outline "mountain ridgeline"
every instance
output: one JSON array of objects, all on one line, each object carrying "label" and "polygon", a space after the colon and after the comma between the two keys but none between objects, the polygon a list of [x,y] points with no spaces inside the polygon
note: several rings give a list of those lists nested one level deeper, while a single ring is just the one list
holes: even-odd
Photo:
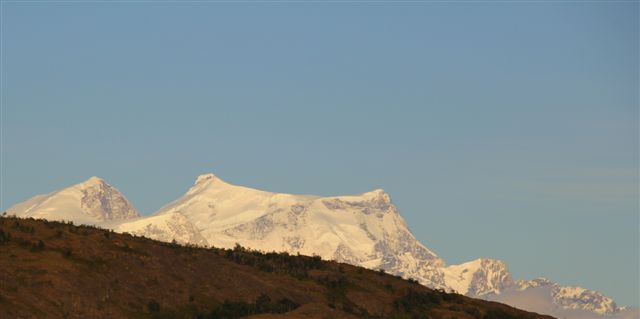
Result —
[{"label": "mountain ridgeline", "polygon": [[385,318],[542,319],[550,317],[524,311],[499,303],[470,298],[459,294],[430,289],[419,284],[379,271],[323,260],[318,256],[293,255],[286,253],[264,253],[237,246],[232,249],[178,245],[89,226],[77,226],[70,223],[0,216],[0,318],[7,318],[255,318]]},{"label": "mountain ridgeline", "polygon": [[192,187],[181,197],[169,203],[153,214],[141,217],[123,195],[101,179],[93,177],[87,181],[53,193],[38,196],[8,209],[7,214],[23,217],[44,218],[48,220],[66,220],[108,228],[120,233],[127,233],[166,242],[231,249],[237,244],[254,250],[284,252],[318,257],[375,270],[381,269],[390,274],[417,281],[430,288],[456,292],[471,297],[504,302],[519,308],[565,318],[637,318],[637,311],[618,307],[614,301],[595,291],[576,287],[565,287],[543,278],[528,280],[514,280],[504,262],[488,258],[482,258],[458,265],[449,265],[416,239],[386,192],[381,189],[355,195],[324,197],[275,193],[229,184],[213,174],[205,174],[198,177]]}]

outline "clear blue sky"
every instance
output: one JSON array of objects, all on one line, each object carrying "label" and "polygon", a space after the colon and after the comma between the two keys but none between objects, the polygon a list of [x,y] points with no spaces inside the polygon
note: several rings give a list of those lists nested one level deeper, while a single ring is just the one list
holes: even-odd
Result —
[{"label": "clear blue sky", "polygon": [[2,210],[33,195],[65,187],[97,174],[116,186],[146,215],[183,194],[199,173],[212,172],[233,183],[274,191],[326,195],[364,192],[380,186],[387,190],[417,237],[451,264],[485,256],[504,259],[518,279],[543,275],[558,282],[599,290],[623,304],[638,306],[639,294],[638,130],[639,2],[602,2],[501,4],[497,2],[322,4],[264,3],[135,3],[5,2],[2,6]]}]

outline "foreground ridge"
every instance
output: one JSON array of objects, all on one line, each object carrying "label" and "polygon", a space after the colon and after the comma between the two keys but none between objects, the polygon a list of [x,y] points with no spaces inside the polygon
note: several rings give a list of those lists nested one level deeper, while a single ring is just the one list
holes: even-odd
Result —
[{"label": "foreground ridge", "polygon": [[68,223],[0,216],[0,283],[0,317],[38,318],[45,315],[49,318],[106,318],[125,317],[148,318],[236,318],[260,314],[270,314],[271,318],[469,318],[473,319],[510,318],[552,318],[523,311],[498,303],[474,299],[457,294],[435,290],[377,271],[323,260],[318,256],[291,255],[287,253],[264,253],[237,246],[232,249],[226,249],[161,242],[89,226],[78,226]]},{"label": "foreground ridge", "polygon": [[[94,177],[83,183],[50,194],[37,196],[26,202],[10,207],[9,213],[22,217],[45,218],[51,220],[71,220],[75,222],[97,225],[122,233],[128,233],[167,242],[231,248],[237,244],[257,250],[285,252],[292,254],[317,255],[326,260],[333,260],[375,270],[381,269],[388,273],[417,281],[428,287],[461,293],[467,296],[506,303],[518,308],[568,319],[604,318],[613,319],[640,318],[640,310],[618,306],[614,301],[598,292],[578,287],[566,287],[550,281],[544,284],[539,280],[515,280],[504,261],[488,258],[480,258],[457,265],[448,265],[436,254],[416,239],[386,192],[382,188],[359,194],[323,197],[319,196],[276,193],[234,185],[209,172],[199,176],[185,194],[166,205],[150,216],[138,217],[137,213],[121,219],[100,220],[95,218],[85,221],[92,213],[86,210],[81,197],[62,197],[66,200],[41,200],[60,197],[51,195],[97,184],[107,184],[103,180]],[[120,196],[102,196],[100,203],[105,207],[119,207],[121,194],[114,189]],[[81,215],[69,215],[71,210],[80,211]],[[33,206],[33,202],[45,204]]]}]

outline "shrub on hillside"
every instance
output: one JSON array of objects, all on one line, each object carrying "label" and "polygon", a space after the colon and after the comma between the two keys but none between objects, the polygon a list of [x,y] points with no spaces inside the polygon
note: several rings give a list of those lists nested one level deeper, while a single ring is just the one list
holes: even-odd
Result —
[{"label": "shrub on hillside", "polygon": [[427,291],[419,292],[412,289],[408,289],[403,296],[396,299],[393,304],[395,309],[400,312],[408,314],[412,317],[419,317],[430,311],[433,308],[443,303],[443,299],[437,291]]}]

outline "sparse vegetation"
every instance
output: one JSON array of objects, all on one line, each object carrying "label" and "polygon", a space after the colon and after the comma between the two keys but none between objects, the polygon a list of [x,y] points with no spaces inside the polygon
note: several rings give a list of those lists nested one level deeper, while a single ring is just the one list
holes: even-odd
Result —
[{"label": "sparse vegetation", "polygon": [[294,256],[287,253],[278,253],[274,252],[264,253],[259,251],[247,249],[237,244],[233,249],[223,250],[223,256],[227,259],[240,264],[250,266],[264,272],[272,272],[290,275],[296,278],[309,278],[309,270],[316,269],[320,269],[323,265],[322,259],[318,256],[302,256],[300,255]]},{"label": "sparse vegetation", "polygon": [[409,288],[403,295],[394,301],[394,308],[400,312],[407,313],[413,316],[420,316],[420,314],[428,313],[431,309],[440,305],[443,303],[443,299],[439,293],[435,291],[425,291],[419,292]]},{"label": "sparse vegetation", "polygon": [[34,252],[43,251],[45,247],[44,242],[41,240],[39,240],[38,243],[33,243],[31,246],[31,251]]},{"label": "sparse vegetation", "polygon": [[224,318],[231,319],[245,317],[250,315],[270,313],[285,313],[293,310],[299,307],[299,305],[293,301],[287,298],[283,298],[277,301],[272,301],[270,297],[262,293],[254,302],[249,303],[242,301],[232,301],[226,300],[207,315],[199,318],[212,318],[210,319]]},{"label": "sparse vegetation", "polygon": [[238,245],[232,249],[226,249],[159,242],[147,238],[113,232],[95,227],[73,225],[68,223],[0,216],[0,244],[3,252],[0,256],[0,297],[0,318],[29,317],[73,318],[237,318],[260,314],[285,314],[292,318],[301,317],[297,311],[309,311],[322,317],[342,317],[348,315],[365,318],[472,318],[476,319],[543,318],[502,305],[472,299],[456,294],[428,289],[412,281],[396,278],[382,271],[370,271],[348,265],[323,260],[317,256],[304,256],[272,252],[266,253],[247,249]]},{"label": "sparse vegetation", "polygon": [[9,232],[5,233],[5,231],[1,229],[0,230],[0,244],[8,242],[10,239],[11,237]]},{"label": "sparse vegetation", "polygon": [[72,256],[72,248],[68,247],[63,247],[61,250],[62,256],[66,258],[71,258]]},{"label": "sparse vegetation", "polygon": [[509,313],[503,310],[499,309],[491,309],[486,312],[486,314],[481,318],[484,319],[517,319],[522,318]]},{"label": "sparse vegetation", "polygon": [[156,313],[160,312],[160,305],[157,301],[153,300],[152,300],[147,303],[147,308],[150,313]]},{"label": "sparse vegetation", "polygon": [[35,231],[34,228],[19,222],[20,221],[14,221],[12,228],[24,233],[30,234],[34,234]]}]

